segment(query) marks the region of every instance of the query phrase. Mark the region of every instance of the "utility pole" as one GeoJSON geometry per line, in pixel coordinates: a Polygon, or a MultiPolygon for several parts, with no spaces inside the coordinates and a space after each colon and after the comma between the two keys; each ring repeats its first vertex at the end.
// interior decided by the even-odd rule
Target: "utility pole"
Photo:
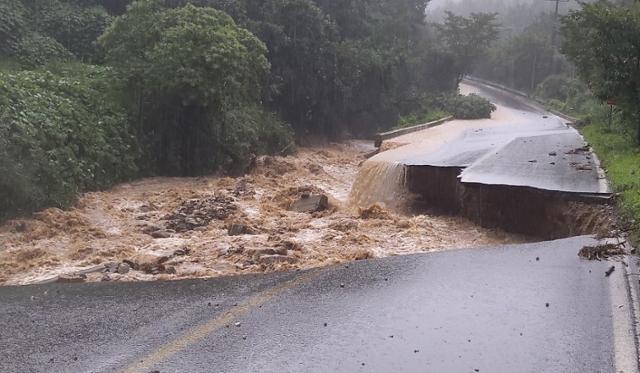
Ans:
{"type": "Polygon", "coordinates": [[[557,30],[557,21],[559,14],[559,6],[561,2],[566,3],[570,1],[571,0],[544,0],[546,1],[550,1],[555,2],[555,9],[553,21],[552,34],[552,44],[555,48],[556,46],[557,30]]]}

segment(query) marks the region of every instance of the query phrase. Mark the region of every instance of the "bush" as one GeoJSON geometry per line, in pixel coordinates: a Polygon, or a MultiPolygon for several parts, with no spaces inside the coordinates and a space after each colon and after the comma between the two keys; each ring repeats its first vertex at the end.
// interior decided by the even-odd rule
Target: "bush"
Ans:
{"type": "MultiPolygon", "coordinates": [[[[239,168],[251,152],[259,152],[259,142],[251,140],[262,135],[263,123],[260,118],[265,116],[251,108],[247,114],[241,112],[258,104],[262,85],[269,68],[265,45],[250,32],[240,27],[225,13],[211,8],[200,8],[189,4],[179,8],[166,8],[163,0],[135,1],[123,16],[118,17],[99,40],[105,48],[107,59],[129,82],[128,91],[132,94],[130,111],[138,116],[135,121],[139,126],[140,142],[145,144],[145,159],[153,173],[173,175],[194,175],[214,172],[220,169],[239,168]]],[[[267,119],[270,126],[278,132],[287,132],[286,127],[276,125],[274,119],[267,119]]]]}
{"type": "Polygon", "coordinates": [[[68,61],[73,59],[73,55],[63,46],[54,39],[37,33],[29,33],[18,42],[16,54],[17,59],[23,67],[32,68],[44,65],[50,62],[57,61],[68,61]]]}
{"type": "Polygon", "coordinates": [[[471,94],[467,95],[457,95],[447,98],[444,105],[447,111],[453,114],[456,119],[477,119],[490,118],[492,112],[496,110],[496,106],[486,99],[475,94],[471,94]]]}
{"type": "Polygon", "coordinates": [[[36,23],[39,31],[55,39],[78,58],[84,60],[93,60],[96,54],[97,48],[96,40],[104,31],[111,22],[111,17],[102,6],[84,6],[74,2],[52,1],[48,1],[45,6],[41,7],[38,12],[36,23]]]}
{"type": "Polygon", "coordinates": [[[69,205],[79,192],[107,187],[118,181],[126,179],[135,174],[136,147],[129,132],[126,114],[110,97],[105,82],[113,81],[113,76],[108,69],[98,67],[77,65],[63,69],[58,73],[44,71],[0,72],[0,185],[0,218],[26,213],[49,206],[64,207],[69,205]]]}
{"type": "Polygon", "coordinates": [[[27,21],[26,16],[27,12],[20,1],[2,1],[0,4],[0,55],[10,55],[14,53],[18,42],[25,29],[27,21]]]}

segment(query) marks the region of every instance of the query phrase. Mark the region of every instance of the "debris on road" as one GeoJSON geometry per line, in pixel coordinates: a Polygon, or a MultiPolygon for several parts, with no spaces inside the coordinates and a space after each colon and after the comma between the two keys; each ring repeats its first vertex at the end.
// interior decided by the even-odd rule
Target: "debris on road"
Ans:
{"type": "Polygon", "coordinates": [[[599,261],[606,260],[612,257],[618,256],[625,255],[624,249],[621,245],[617,244],[605,243],[607,244],[603,244],[595,246],[586,246],[581,249],[578,254],[581,257],[590,260],[597,260],[599,261]]]}
{"type": "Polygon", "coordinates": [[[605,273],[605,277],[609,277],[615,270],[615,266],[611,266],[605,273]]]}

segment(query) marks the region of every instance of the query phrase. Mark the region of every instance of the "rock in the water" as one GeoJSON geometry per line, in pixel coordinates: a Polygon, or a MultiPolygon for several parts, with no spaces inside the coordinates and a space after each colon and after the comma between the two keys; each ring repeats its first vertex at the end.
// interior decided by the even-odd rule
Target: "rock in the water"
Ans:
{"type": "Polygon", "coordinates": [[[169,238],[172,236],[171,233],[165,230],[158,230],[160,231],[155,231],[150,234],[151,236],[152,237],[158,239],[165,238],[169,238]]]}
{"type": "Polygon", "coordinates": [[[327,195],[303,195],[300,199],[294,202],[291,206],[290,210],[299,212],[304,213],[310,213],[322,211],[329,209],[329,203],[327,195]]]}
{"type": "Polygon", "coordinates": [[[117,272],[120,274],[125,274],[129,272],[131,268],[129,264],[127,263],[120,263],[117,268],[117,272]]]}
{"type": "Polygon", "coordinates": [[[228,235],[232,236],[245,235],[250,235],[255,234],[255,233],[254,229],[247,225],[242,223],[232,223],[228,228],[228,235]]]}

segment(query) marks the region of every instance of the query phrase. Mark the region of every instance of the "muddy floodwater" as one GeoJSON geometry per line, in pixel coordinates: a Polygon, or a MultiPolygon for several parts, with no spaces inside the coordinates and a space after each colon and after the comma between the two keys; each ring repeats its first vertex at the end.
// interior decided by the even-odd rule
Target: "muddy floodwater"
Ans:
{"type": "Polygon", "coordinates": [[[259,157],[253,170],[245,177],[152,178],[119,185],[107,191],[83,194],[73,209],[66,211],[53,208],[35,214],[32,218],[9,221],[0,228],[0,283],[7,285],[38,283],[48,281],[130,281],[210,277],[315,267],[376,257],[519,242],[524,242],[525,238],[500,231],[483,229],[462,218],[421,215],[408,216],[391,212],[379,204],[358,209],[350,203],[351,188],[366,154],[374,150],[370,142],[354,141],[318,148],[302,148],[293,157],[259,157]],[[309,195],[328,195],[329,209],[307,214],[290,210],[291,203],[309,195]]]}

